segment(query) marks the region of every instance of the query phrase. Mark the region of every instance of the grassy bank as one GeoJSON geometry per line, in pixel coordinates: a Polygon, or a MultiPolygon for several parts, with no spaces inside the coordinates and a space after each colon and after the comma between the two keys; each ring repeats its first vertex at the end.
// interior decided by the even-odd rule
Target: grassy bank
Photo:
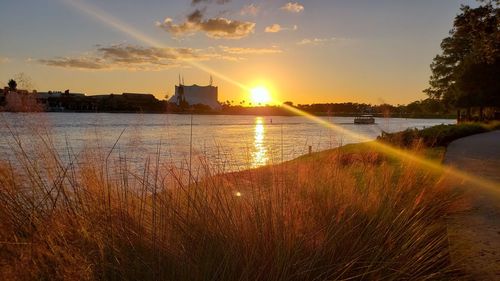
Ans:
{"type": "MultiPolygon", "coordinates": [[[[179,169],[160,163],[159,158],[147,160],[140,172],[132,169],[125,156],[115,157],[110,151],[90,150],[77,155],[63,156],[56,153],[47,139],[40,137],[36,154],[27,154],[22,142],[12,146],[17,156],[16,163],[0,162],[0,277],[6,280],[242,280],[454,280],[453,267],[449,264],[446,231],[442,218],[458,208],[458,196],[440,184],[440,175],[420,168],[411,163],[388,157],[368,143],[353,145],[310,155],[282,164],[234,173],[217,174],[208,163],[203,165],[205,177],[196,179],[195,172],[179,169]]],[[[410,150],[418,155],[440,161],[444,149],[428,149],[414,142],[410,150]]]]}
{"type": "Polygon", "coordinates": [[[427,147],[444,147],[454,140],[472,135],[500,129],[500,122],[497,121],[489,123],[463,123],[455,125],[439,125],[422,129],[408,129],[404,131],[393,133],[384,133],[377,139],[380,141],[399,146],[409,147],[415,144],[415,142],[422,142],[427,147]]]}

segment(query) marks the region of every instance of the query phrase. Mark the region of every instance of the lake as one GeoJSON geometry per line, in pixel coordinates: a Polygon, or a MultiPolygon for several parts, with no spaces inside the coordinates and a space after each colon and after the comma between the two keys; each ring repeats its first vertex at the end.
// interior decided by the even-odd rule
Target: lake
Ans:
{"type": "Polygon", "coordinates": [[[155,157],[159,155],[160,162],[168,162],[177,166],[188,165],[191,151],[192,159],[204,158],[211,164],[220,166],[225,171],[232,171],[286,161],[307,153],[311,145],[312,151],[319,151],[362,141],[366,138],[373,139],[380,135],[381,131],[394,132],[410,128],[421,128],[441,124],[455,124],[455,119],[426,119],[376,118],[376,125],[353,125],[353,117],[320,117],[325,121],[363,136],[363,137],[340,133],[305,117],[293,116],[248,116],[149,114],[85,113],[0,113],[0,159],[13,159],[13,144],[16,137],[29,152],[37,148],[33,144],[41,136],[50,140],[56,151],[63,155],[70,152],[75,154],[86,148],[98,147],[109,151],[114,147],[112,155],[126,155],[130,162],[143,163],[147,157],[155,157]]]}

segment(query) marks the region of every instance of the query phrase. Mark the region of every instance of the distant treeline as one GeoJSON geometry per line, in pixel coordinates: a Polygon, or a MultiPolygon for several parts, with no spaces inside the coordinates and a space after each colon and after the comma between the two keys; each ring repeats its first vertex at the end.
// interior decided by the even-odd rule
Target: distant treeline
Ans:
{"type": "MultiPolygon", "coordinates": [[[[354,116],[364,114],[369,114],[381,117],[409,117],[430,118],[437,117],[456,118],[453,110],[446,108],[443,104],[436,100],[431,99],[419,100],[406,105],[392,105],[388,104],[374,105],[363,103],[354,103],[350,102],[342,103],[325,103],[303,104],[294,105],[292,102],[285,102],[286,106],[291,106],[311,114],[321,116],[354,116]]],[[[283,106],[270,106],[248,107],[228,103],[223,104],[221,112],[225,114],[260,115],[297,115],[288,110],[283,106]]]]}
{"type": "Polygon", "coordinates": [[[391,105],[387,104],[375,105],[360,103],[327,103],[301,104],[295,105],[291,102],[285,102],[286,106],[280,105],[250,106],[234,105],[229,102],[223,103],[220,110],[214,110],[207,105],[199,104],[194,105],[184,104],[180,105],[163,100],[159,100],[151,94],[142,94],[128,93],[93,96],[71,93],[69,91],[61,92],[31,93],[26,91],[6,88],[0,94],[0,107],[1,111],[24,112],[40,111],[53,112],[117,112],[140,113],[174,113],[249,115],[297,115],[286,108],[291,106],[311,114],[323,116],[351,116],[363,114],[371,114],[376,116],[397,117],[445,117],[454,118],[453,111],[446,108],[440,101],[433,99],[429,99],[413,102],[407,105],[391,105]]]}

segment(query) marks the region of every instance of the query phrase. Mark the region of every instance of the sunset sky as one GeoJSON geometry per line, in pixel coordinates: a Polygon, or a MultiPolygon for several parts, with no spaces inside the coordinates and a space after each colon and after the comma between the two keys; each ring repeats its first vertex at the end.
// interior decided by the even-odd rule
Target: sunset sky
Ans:
{"type": "Polygon", "coordinates": [[[39,91],[68,89],[90,95],[128,92],[151,93],[162,99],[167,95],[172,96],[179,75],[183,76],[186,84],[208,84],[212,73],[214,82],[219,88],[219,100],[249,101],[247,87],[265,86],[277,101],[292,101],[296,103],[331,102],[406,103],[426,97],[421,91],[427,87],[431,60],[439,51],[439,45],[450,29],[461,4],[475,5],[475,1],[441,0],[305,0],[300,1],[180,0],[173,1],[161,0],[8,0],[2,2],[0,13],[0,81],[4,84],[21,72],[30,78],[32,86],[39,91]]]}

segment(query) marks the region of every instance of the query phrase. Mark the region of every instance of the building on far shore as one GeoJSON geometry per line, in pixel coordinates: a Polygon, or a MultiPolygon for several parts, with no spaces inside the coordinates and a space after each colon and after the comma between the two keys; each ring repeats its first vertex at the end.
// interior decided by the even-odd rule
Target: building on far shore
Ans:
{"type": "Polygon", "coordinates": [[[201,104],[209,106],[213,109],[217,110],[222,107],[218,101],[218,87],[212,85],[212,78],[210,84],[206,86],[200,86],[195,84],[190,86],[185,85],[180,80],[178,85],[175,86],[175,94],[168,100],[170,103],[174,103],[180,106],[180,105],[184,104],[193,105],[201,104]]]}

